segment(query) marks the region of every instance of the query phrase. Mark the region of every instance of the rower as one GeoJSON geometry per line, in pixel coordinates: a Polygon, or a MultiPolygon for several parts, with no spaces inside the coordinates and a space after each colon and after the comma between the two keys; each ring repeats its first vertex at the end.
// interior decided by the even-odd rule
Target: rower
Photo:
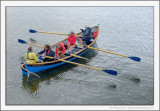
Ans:
{"type": "Polygon", "coordinates": [[[38,62],[38,59],[36,55],[33,51],[32,47],[30,45],[28,48],[28,52],[26,54],[27,65],[29,63],[34,63],[38,62]]]}
{"type": "Polygon", "coordinates": [[[85,31],[84,29],[80,29],[83,33],[82,32],[82,36],[86,36],[84,37],[78,37],[78,39],[81,45],[83,45],[83,41],[86,41],[87,45],[88,44],[91,37],[90,38],[91,32],[91,28],[87,26],[89,25],[85,25],[85,31]]]}
{"type": "MultiPolygon", "coordinates": [[[[41,54],[45,53],[45,57],[46,56],[54,57],[55,53],[55,52],[51,50],[50,45],[46,44],[44,49],[37,54],[41,54]]],[[[40,56],[39,58],[43,61],[40,62],[44,62],[51,61],[54,59],[51,59],[40,56]]]]}
{"type": "Polygon", "coordinates": [[[68,50],[70,54],[72,52],[70,51],[74,48],[75,48],[76,37],[74,32],[72,31],[71,30],[69,37],[68,35],[67,46],[68,44],[67,52],[68,50]]]}
{"type": "Polygon", "coordinates": [[[62,42],[56,44],[55,53],[55,61],[57,58],[59,54],[60,58],[60,59],[64,58],[65,50],[66,52],[65,44],[62,42]]]}

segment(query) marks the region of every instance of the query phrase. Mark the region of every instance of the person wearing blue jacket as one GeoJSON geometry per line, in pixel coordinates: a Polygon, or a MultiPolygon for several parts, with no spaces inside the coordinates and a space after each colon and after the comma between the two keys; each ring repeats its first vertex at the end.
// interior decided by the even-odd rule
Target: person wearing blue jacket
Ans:
{"type": "Polygon", "coordinates": [[[91,32],[91,28],[86,25],[85,26],[85,30],[83,29],[79,29],[84,33],[81,35],[85,37],[78,37],[80,44],[83,45],[83,41],[89,42],[89,41],[91,37],[90,38],[91,32]]]}
{"type": "MultiPolygon", "coordinates": [[[[37,54],[41,54],[45,53],[45,57],[46,56],[54,57],[55,53],[55,52],[51,50],[50,45],[46,44],[44,49],[37,54]]],[[[40,58],[42,61],[43,62],[54,60],[55,59],[43,58],[41,55],[40,58]]]]}

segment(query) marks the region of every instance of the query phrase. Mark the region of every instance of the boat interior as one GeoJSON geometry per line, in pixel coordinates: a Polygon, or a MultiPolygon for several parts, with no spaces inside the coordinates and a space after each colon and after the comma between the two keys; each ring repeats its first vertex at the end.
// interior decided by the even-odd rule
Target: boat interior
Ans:
{"type": "MultiPolygon", "coordinates": [[[[86,46],[90,44],[94,41],[94,37],[93,39],[92,36],[95,31],[98,31],[98,28],[97,27],[93,27],[91,31],[91,33],[90,38],[91,38],[88,43],[85,41],[83,41],[83,45],[86,46]]],[[[85,47],[79,46],[76,45],[75,48],[72,49],[71,54],[74,54],[79,51],[83,49],[85,47]]],[[[65,40],[61,41],[59,41],[67,44],[67,37],[65,40]]],[[[80,44],[79,39],[78,41],[78,37],[77,36],[76,44],[80,44]]],[[[66,55],[65,53],[64,57],[70,56],[68,53],[67,55],[68,51],[66,51],[66,55]]],[[[56,48],[56,44],[55,44],[50,48],[55,49],[56,48]]],[[[75,35],[80,35],[80,36],[84,33],[81,32],[75,35]]],[[[59,55],[58,58],[59,60],[59,55]]]]}

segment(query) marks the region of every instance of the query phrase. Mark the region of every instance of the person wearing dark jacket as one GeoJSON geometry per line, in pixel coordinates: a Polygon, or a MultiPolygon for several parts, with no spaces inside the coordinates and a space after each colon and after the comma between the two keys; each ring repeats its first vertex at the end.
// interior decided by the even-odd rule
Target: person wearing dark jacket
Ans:
{"type": "Polygon", "coordinates": [[[81,45],[83,45],[83,41],[89,42],[90,38],[91,30],[91,28],[86,25],[85,26],[85,30],[83,29],[79,29],[84,33],[81,35],[85,37],[78,37],[79,40],[81,45]]]}
{"type": "MultiPolygon", "coordinates": [[[[45,57],[46,56],[54,57],[55,53],[55,52],[52,51],[50,47],[50,45],[46,44],[44,49],[37,54],[41,54],[45,53],[45,57]]],[[[55,59],[44,58],[40,56],[40,59],[43,61],[41,62],[51,61],[55,59]]]]}

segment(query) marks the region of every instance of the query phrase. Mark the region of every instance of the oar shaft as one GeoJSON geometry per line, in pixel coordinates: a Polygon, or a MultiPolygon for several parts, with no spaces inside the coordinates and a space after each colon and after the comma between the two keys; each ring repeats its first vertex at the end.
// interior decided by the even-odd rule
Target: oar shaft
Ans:
{"type": "Polygon", "coordinates": [[[58,60],[69,63],[77,65],[86,67],[98,70],[102,71],[102,69],[97,68],[90,66],[88,66],[86,65],[73,62],[64,60],[62,59],[58,59],[58,60]]]}
{"type": "MultiPolygon", "coordinates": [[[[88,59],[74,54],[70,54],[71,56],[75,56],[75,57],[88,60],[88,59]]],[[[51,50],[56,51],[54,49],[51,50]]]]}
{"type": "Polygon", "coordinates": [[[68,35],[68,34],[56,33],[49,32],[45,32],[37,31],[39,33],[46,33],[51,34],[64,35],[68,35]]]}
{"type": "MultiPolygon", "coordinates": [[[[113,52],[107,51],[104,50],[91,47],[87,47],[87,48],[100,51],[110,53],[115,55],[124,56],[122,57],[127,57],[129,56],[118,54],[113,52]]],[[[84,45],[76,44],[74,45],[82,46],[84,45]]]]}
{"type": "MultiPolygon", "coordinates": [[[[67,35],[69,34],[58,33],[46,32],[36,31],[39,33],[45,33],[52,34],[63,35],[67,35]]],[[[79,37],[83,37],[85,36],[76,35],[75,36],[79,37]]]]}
{"type": "Polygon", "coordinates": [[[122,56],[125,57],[129,57],[124,55],[118,54],[113,52],[107,51],[104,50],[91,47],[88,47],[88,48],[101,51],[104,52],[110,53],[116,55],[122,56]]]}
{"type": "Polygon", "coordinates": [[[45,47],[38,45],[30,43],[26,43],[28,44],[36,46],[43,48],[45,48],[45,47]]]}
{"type": "Polygon", "coordinates": [[[79,56],[78,56],[74,54],[71,54],[69,55],[74,56],[78,58],[89,60],[89,59],[79,56]]]}

